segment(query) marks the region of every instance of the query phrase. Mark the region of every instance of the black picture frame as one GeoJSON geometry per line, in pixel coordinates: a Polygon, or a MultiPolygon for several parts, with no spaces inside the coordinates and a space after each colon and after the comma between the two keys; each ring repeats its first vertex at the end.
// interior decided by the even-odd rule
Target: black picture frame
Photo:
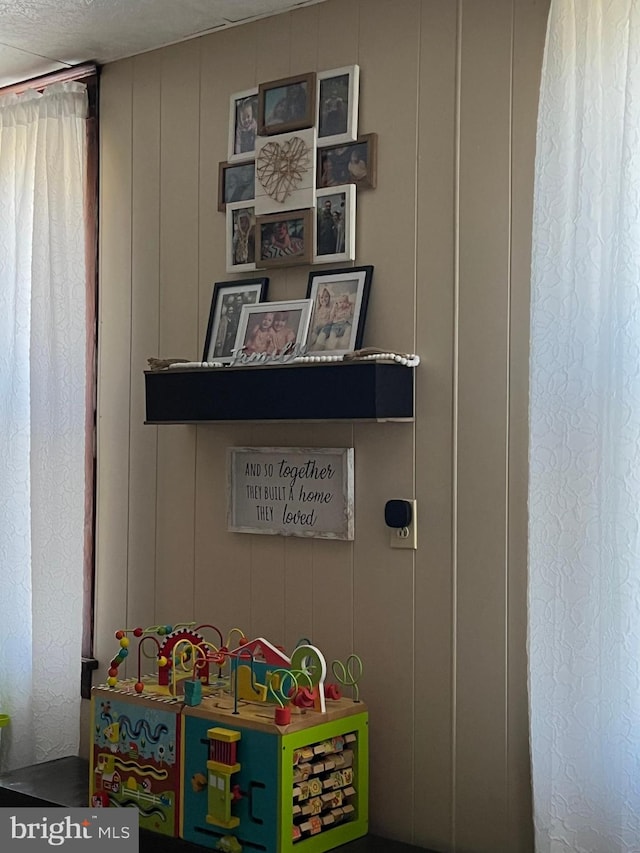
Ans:
{"type": "Polygon", "coordinates": [[[241,280],[216,282],[214,285],[202,359],[203,362],[220,362],[224,364],[231,364],[242,308],[246,304],[257,304],[266,301],[269,280],[266,276],[241,280]]]}
{"type": "Polygon", "coordinates": [[[307,338],[305,342],[308,355],[343,355],[361,348],[364,334],[365,323],[374,268],[372,264],[363,266],[321,271],[312,270],[309,274],[306,297],[312,301],[311,316],[307,338]],[[345,299],[350,303],[346,306],[345,299]]]}

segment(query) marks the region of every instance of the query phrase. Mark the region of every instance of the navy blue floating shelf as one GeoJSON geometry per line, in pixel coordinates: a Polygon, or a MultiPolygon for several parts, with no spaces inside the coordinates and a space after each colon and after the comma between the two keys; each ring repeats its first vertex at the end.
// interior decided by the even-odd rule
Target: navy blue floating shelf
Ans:
{"type": "Polygon", "coordinates": [[[412,421],[414,416],[414,368],[394,364],[370,361],[324,364],[198,369],[175,369],[145,372],[147,424],[186,424],[231,421],[412,421]]]}

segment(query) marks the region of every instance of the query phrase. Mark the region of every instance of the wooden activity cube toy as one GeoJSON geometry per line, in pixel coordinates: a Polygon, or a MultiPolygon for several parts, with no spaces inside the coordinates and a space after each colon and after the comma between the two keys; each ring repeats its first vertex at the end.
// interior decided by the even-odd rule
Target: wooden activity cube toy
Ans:
{"type": "MultiPolygon", "coordinates": [[[[90,790],[92,806],[137,806],[141,828],[184,839],[207,848],[234,853],[253,851],[276,853],[322,853],[368,833],[368,713],[365,705],[356,698],[341,698],[335,685],[325,693],[324,660],[315,647],[305,646],[323,665],[321,676],[306,694],[306,707],[283,708],[275,693],[258,688],[278,682],[281,698],[293,697],[296,675],[286,680],[286,660],[279,650],[276,669],[268,661],[272,646],[262,639],[244,654],[229,652],[229,674],[210,681],[210,666],[200,681],[196,665],[193,669],[194,678],[168,686],[156,678],[122,680],[92,689],[92,745],[90,759],[90,790]],[[242,669],[257,644],[268,653],[251,669],[250,689],[261,698],[256,702],[239,697],[247,689],[242,669]]],[[[192,663],[197,654],[187,655],[192,663]]],[[[169,663],[177,670],[175,659],[169,663]]]]}

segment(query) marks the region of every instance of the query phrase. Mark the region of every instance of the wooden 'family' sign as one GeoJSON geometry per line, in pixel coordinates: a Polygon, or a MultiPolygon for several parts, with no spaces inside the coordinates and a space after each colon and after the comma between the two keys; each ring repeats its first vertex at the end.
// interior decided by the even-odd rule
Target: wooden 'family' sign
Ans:
{"type": "Polygon", "coordinates": [[[228,530],[238,532],[349,540],[354,539],[353,484],[353,448],[289,448],[267,447],[233,447],[228,449],[228,530]]]}

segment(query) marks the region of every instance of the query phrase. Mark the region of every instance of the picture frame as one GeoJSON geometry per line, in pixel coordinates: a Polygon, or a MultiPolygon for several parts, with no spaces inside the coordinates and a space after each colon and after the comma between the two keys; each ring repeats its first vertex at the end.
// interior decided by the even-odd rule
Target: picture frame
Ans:
{"type": "Polygon", "coordinates": [[[314,244],[313,263],[329,263],[355,260],[356,204],[356,188],[352,183],[340,186],[316,190],[316,200],[314,230],[314,244]]]}
{"type": "Polygon", "coordinates": [[[262,268],[279,267],[311,263],[313,243],[312,209],[303,209],[256,216],[256,264],[262,268]]]}
{"type": "Polygon", "coordinates": [[[202,359],[205,362],[217,361],[226,364],[231,363],[242,308],[243,304],[257,304],[266,301],[269,279],[265,277],[240,280],[216,282],[214,285],[202,359]]]}
{"type": "Polygon", "coordinates": [[[315,92],[316,76],[314,71],[260,84],[258,88],[258,135],[267,136],[307,128],[314,125],[316,105],[316,97],[315,92]]]}
{"type": "Polygon", "coordinates": [[[352,541],[355,533],[354,488],[354,447],[256,447],[232,446],[227,448],[227,530],[236,533],[263,534],[352,541]],[[301,477],[292,484],[292,472],[312,470],[318,473],[318,479],[312,482],[301,477]]]}
{"type": "Polygon", "coordinates": [[[230,95],[228,150],[228,162],[244,161],[254,159],[255,153],[255,146],[258,127],[257,117],[258,113],[258,87],[254,87],[230,95]]]}
{"type": "Polygon", "coordinates": [[[255,194],[255,162],[252,160],[244,162],[231,162],[225,161],[219,163],[218,184],[218,208],[219,212],[226,212],[226,204],[241,201],[253,201],[255,194]]]}
{"type": "Polygon", "coordinates": [[[245,272],[257,270],[256,257],[256,223],[255,208],[253,204],[240,201],[226,204],[226,272],[245,272]]]}
{"type": "Polygon", "coordinates": [[[247,304],[242,306],[234,348],[235,352],[247,356],[258,355],[274,357],[285,355],[297,345],[301,349],[307,337],[312,305],[309,299],[247,304]]]}
{"type": "Polygon", "coordinates": [[[318,146],[334,145],[357,141],[358,125],[359,77],[359,65],[352,65],[316,73],[318,146]]]}
{"type": "Polygon", "coordinates": [[[355,184],[358,189],[376,188],[377,176],[377,133],[370,133],[359,137],[356,142],[320,147],[317,151],[317,188],[323,188],[350,183],[355,184]]]}
{"type": "Polygon", "coordinates": [[[309,273],[307,296],[312,305],[308,336],[305,342],[308,355],[343,355],[361,348],[374,266],[366,265],[322,272],[314,271],[309,273]]]}
{"type": "Polygon", "coordinates": [[[268,137],[258,137],[256,142],[255,175],[255,211],[257,215],[314,207],[315,202],[316,184],[316,131],[314,127],[268,137]]]}

